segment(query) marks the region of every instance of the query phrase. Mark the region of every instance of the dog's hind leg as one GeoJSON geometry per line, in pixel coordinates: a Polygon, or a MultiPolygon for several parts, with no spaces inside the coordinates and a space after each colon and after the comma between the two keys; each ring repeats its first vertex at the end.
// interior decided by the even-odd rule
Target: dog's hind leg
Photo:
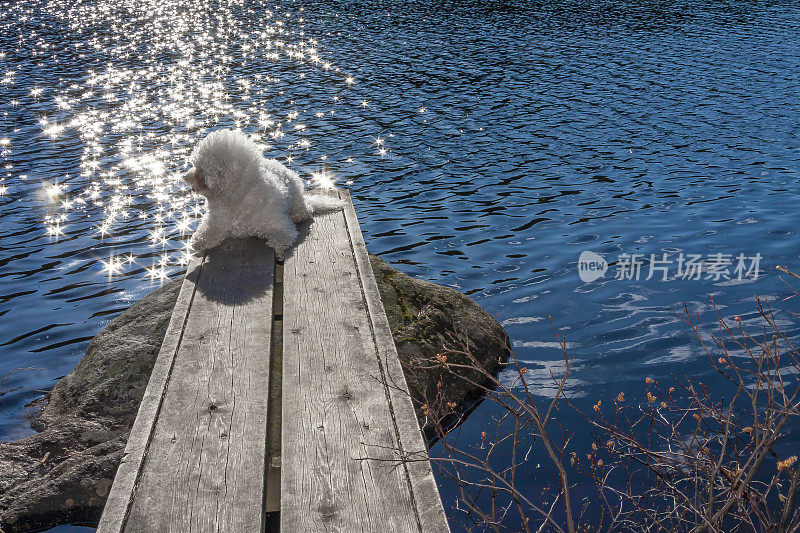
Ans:
{"type": "Polygon", "coordinates": [[[268,229],[263,237],[267,240],[268,244],[274,249],[277,259],[283,260],[285,251],[294,244],[298,236],[298,230],[292,221],[287,218],[283,223],[268,229]]]}
{"type": "Polygon", "coordinates": [[[291,220],[296,223],[299,223],[311,219],[312,214],[306,203],[301,189],[299,194],[294,195],[292,199],[292,204],[289,215],[291,220]]]}
{"type": "Polygon", "coordinates": [[[290,204],[289,215],[290,219],[295,223],[299,223],[310,219],[312,214],[304,198],[304,186],[299,176],[293,171],[282,165],[278,164],[275,168],[281,177],[288,190],[290,204]]]}

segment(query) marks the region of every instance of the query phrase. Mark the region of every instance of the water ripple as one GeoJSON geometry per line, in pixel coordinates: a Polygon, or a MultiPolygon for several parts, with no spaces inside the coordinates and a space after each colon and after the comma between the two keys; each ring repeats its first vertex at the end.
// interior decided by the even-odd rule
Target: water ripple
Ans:
{"type": "MultiPolygon", "coordinates": [[[[178,178],[192,145],[210,129],[237,125],[307,178],[324,173],[352,190],[368,246],[409,273],[461,289],[503,322],[544,398],[552,394],[548,376],[564,366],[549,319],[566,334],[575,360],[569,393],[589,401],[618,390],[635,399],[644,376],[699,375],[713,379],[686,326],[675,316],[684,302],[707,323],[713,322],[709,295],[729,314],[753,319],[753,295],[764,294],[778,311],[792,306],[788,289],[774,273],[775,264],[799,270],[797,246],[800,98],[800,4],[759,1],[713,4],[682,0],[677,2],[448,0],[371,2],[316,0],[267,4],[254,0],[62,0],[19,2],[0,0],[0,371],[34,365],[41,370],[13,375],[13,386],[24,387],[1,399],[0,439],[24,434],[23,406],[73,367],[90,337],[125,306],[169,277],[180,276],[186,262],[185,243],[203,207],[178,178]],[[603,279],[586,285],[577,277],[577,258],[583,249],[605,254],[762,253],[762,277],[751,283],[603,279]]],[[[493,413],[488,405],[475,411],[462,431],[476,439],[493,413]]]]}

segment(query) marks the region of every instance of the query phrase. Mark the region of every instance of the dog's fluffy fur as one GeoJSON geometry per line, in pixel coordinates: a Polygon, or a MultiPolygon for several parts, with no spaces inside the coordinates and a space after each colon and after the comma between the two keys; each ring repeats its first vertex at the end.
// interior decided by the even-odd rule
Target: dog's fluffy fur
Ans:
{"type": "Polygon", "coordinates": [[[315,214],[342,208],[342,201],[326,196],[305,194],[303,183],[297,174],[274,159],[265,159],[259,147],[239,130],[218,130],[208,135],[193,151],[190,157],[193,168],[183,177],[194,191],[206,196],[206,212],[190,242],[194,251],[201,252],[221,244],[225,239],[252,236],[265,239],[280,259],[299,236],[296,224],[309,219],[315,214]]]}

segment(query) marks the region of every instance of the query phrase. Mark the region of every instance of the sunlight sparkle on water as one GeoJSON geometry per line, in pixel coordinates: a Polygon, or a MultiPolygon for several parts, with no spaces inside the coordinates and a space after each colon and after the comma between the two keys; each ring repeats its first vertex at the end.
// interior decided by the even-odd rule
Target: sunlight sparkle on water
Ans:
{"type": "MultiPolygon", "coordinates": [[[[381,110],[351,91],[357,80],[345,68],[326,58],[323,43],[305,34],[304,19],[291,12],[274,12],[259,5],[232,4],[229,9],[213,10],[189,0],[166,0],[131,3],[108,0],[86,3],[53,0],[46,9],[82,41],[64,45],[85,65],[83,73],[53,85],[52,79],[30,80],[26,98],[36,102],[39,137],[50,143],[54,165],[66,168],[59,158],[76,153],[76,171],[70,176],[42,176],[39,198],[47,207],[42,233],[56,243],[69,225],[73,235],[87,224],[92,235],[113,251],[108,259],[92,260],[108,278],[145,270],[145,278],[160,282],[191,259],[186,243],[203,211],[203,198],[191,192],[181,179],[193,146],[210,131],[223,127],[239,127],[264,148],[266,157],[275,157],[299,171],[315,188],[332,189],[338,180],[352,184],[339,166],[354,162],[349,153],[330,153],[318,139],[328,137],[339,124],[338,117],[381,110]],[[153,248],[162,252],[159,260],[148,268],[136,264],[138,256],[152,256],[153,248]],[[246,11],[251,30],[243,31],[240,15],[246,11]],[[126,236],[133,231],[143,238],[126,236]]],[[[26,30],[23,23],[32,13],[30,5],[18,3],[11,5],[12,17],[0,22],[2,30],[32,38],[34,56],[54,48],[45,37],[26,30]]],[[[0,83],[12,87],[18,83],[19,68],[10,68],[4,51],[0,57],[0,83]]],[[[13,155],[17,129],[0,132],[0,162],[13,155]]],[[[26,179],[12,174],[13,165],[6,161],[7,176],[0,177],[0,197],[15,199],[10,180],[26,179]]],[[[389,151],[377,137],[377,156],[389,151]]],[[[24,105],[17,97],[5,99],[11,106],[24,105]]],[[[362,161],[369,158],[368,152],[358,152],[362,161]]]]}
{"type": "Polygon", "coordinates": [[[122,266],[124,261],[120,258],[112,256],[106,261],[100,261],[103,267],[101,271],[107,273],[108,276],[112,276],[118,274],[122,271],[122,266]]]}
{"type": "Polygon", "coordinates": [[[335,188],[336,180],[330,173],[324,172],[317,172],[312,174],[312,182],[315,187],[325,190],[331,190],[335,188]]]}

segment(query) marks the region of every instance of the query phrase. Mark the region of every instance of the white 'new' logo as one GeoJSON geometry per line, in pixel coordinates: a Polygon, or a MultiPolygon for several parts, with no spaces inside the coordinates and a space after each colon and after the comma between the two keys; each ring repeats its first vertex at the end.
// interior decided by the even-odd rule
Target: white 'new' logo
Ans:
{"type": "Polygon", "coordinates": [[[586,283],[594,281],[604,276],[604,275],[608,269],[608,264],[604,258],[598,254],[591,251],[584,251],[579,255],[578,268],[578,273],[581,280],[586,283]]]}

